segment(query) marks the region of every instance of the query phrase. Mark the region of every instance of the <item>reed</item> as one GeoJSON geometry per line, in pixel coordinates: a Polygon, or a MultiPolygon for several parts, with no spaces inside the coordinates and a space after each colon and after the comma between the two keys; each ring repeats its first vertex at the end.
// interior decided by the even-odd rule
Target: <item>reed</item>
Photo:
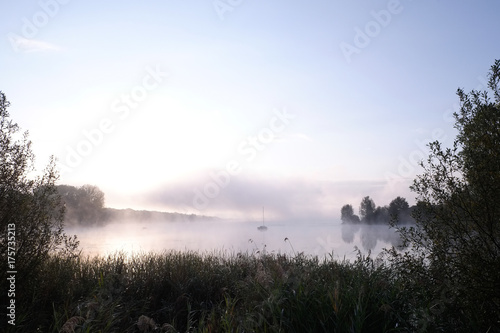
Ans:
{"type": "Polygon", "coordinates": [[[216,252],[206,253],[169,251],[161,253],[143,253],[130,256],[120,252],[104,257],[90,257],[81,255],[73,257],[50,256],[32,281],[24,285],[25,293],[18,299],[20,312],[18,326],[27,332],[198,332],[366,332],[409,331],[413,326],[415,314],[407,305],[411,301],[403,289],[404,285],[386,263],[360,254],[355,261],[337,261],[331,256],[322,258],[306,256],[300,253],[296,255],[216,252]]]}

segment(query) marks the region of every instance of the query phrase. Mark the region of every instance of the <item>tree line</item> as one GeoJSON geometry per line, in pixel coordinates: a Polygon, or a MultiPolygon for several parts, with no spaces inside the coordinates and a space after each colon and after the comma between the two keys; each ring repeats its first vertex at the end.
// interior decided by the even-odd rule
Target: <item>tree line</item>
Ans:
{"type": "Polygon", "coordinates": [[[362,200],[359,207],[359,216],[354,213],[353,205],[347,204],[341,208],[341,221],[344,223],[356,224],[360,223],[367,224],[404,224],[413,223],[414,219],[411,212],[415,210],[415,206],[410,207],[406,199],[399,196],[392,200],[389,205],[381,207],[382,206],[376,206],[373,200],[369,196],[365,196],[362,200]]]}
{"type": "Polygon", "coordinates": [[[142,223],[142,222],[181,221],[189,222],[199,219],[208,220],[214,218],[211,217],[193,214],[186,214],[171,212],[163,212],[142,210],[126,209],[117,209],[105,207],[105,194],[100,188],[94,185],[87,184],[79,187],[68,185],[59,185],[55,187],[59,195],[65,212],[64,217],[64,223],[69,226],[87,226],[89,227],[103,225],[112,222],[131,222],[142,223]]]}
{"type": "Polygon", "coordinates": [[[65,222],[69,225],[81,225],[92,226],[102,224],[108,219],[104,206],[105,202],[105,194],[96,186],[87,184],[79,187],[68,185],[60,185],[56,187],[57,191],[61,197],[65,210],[65,222]]]}

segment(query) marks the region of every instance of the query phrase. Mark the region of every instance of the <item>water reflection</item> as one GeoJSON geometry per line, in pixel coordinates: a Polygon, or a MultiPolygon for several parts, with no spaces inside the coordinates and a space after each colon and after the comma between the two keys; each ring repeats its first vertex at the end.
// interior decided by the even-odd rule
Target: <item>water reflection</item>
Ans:
{"type": "Polygon", "coordinates": [[[399,247],[402,245],[402,241],[398,233],[393,229],[386,225],[377,225],[355,224],[342,223],[341,230],[342,240],[349,244],[353,243],[358,232],[362,247],[366,251],[371,251],[375,249],[379,241],[380,241],[395,247],[399,247]]]}
{"type": "Polygon", "coordinates": [[[398,234],[386,225],[341,224],[340,222],[320,221],[291,222],[285,221],[269,221],[266,225],[269,229],[265,232],[261,232],[256,228],[261,222],[235,221],[222,221],[211,221],[150,223],[119,222],[109,224],[103,227],[83,228],[74,228],[67,230],[69,234],[77,234],[81,242],[81,248],[84,253],[91,254],[108,254],[118,251],[129,253],[154,251],[159,252],[171,250],[181,251],[216,252],[224,251],[232,253],[247,252],[256,254],[269,253],[284,253],[292,255],[300,253],[321,257],[326,256],[332,256],[339,259],[352,259],[356,257],[358,247],[365,255],[369,250],[374,255],[378,255],[385,248],[400,245],[400,240],[398,234]]]}

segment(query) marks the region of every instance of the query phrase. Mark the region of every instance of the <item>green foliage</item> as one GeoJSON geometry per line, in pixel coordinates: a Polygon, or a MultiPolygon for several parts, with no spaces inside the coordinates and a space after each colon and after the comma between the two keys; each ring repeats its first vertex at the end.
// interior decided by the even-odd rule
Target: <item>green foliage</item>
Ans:
{"type": "Polygon", "coordinates": [[[80,187],[76,187],[68,185],[60,185],[56,187],[59,194],[60,194],[66,208],[65,221],[69,224],[74,224],[90,226],[100,224],[106,219],[104,208],[105,195],[97,186],[89,185],[84,185],[80,187]]]}
{"type": "Polygon", "coordinates": [[[413,250],[404,254],[393,253],[393,265],[414,284],[411,288],[423,299],[433,299],[427,307],[421,307],[420,312],[428,318],[426,323],[435,330],[444,327],[457,331],[500,331],[500,243],[500,148],[500,100],[499,96],[500,64],[498,59],[491,69],[489,87],[494,92],[495,102],[490,101],[487,92],[472,91],[469,95],[458,89],[461,106],[460,112],[455,114],[457,135],[452,148],[443,148],[440,142],[430,142],[430,152],[428,160],[422,164],[424,171],[414,182],[412,188],[418,195],[419,200],[415,214],[418,225],[414,228],[402,228],[401,233],[407,245],[413,250]]]}
{"type": "MultiPolygon", "coordinates": [[[[7,261],[7,232],[8,226],[15,226],[15,266],[18,273],[18,280],[28,283],[28,278],[36,271],[47,256],[52,252],[74,251],[78,242],[73,238],[68,238],[63,231],[63,218],[64,210],[54,185],[58,177],[55,168],[55,160],[51,158],[49,164],[40,176],[32,177],[34,171],[34,158],[27,132],[21,134],[18,125],[11,120],[7,110],[10,105],[4,93],[0,92],[0,227],[2,235],[0,239],[0,258],[5,265],[7,261]]],[[[4,271],[2,271],[2,287],[4,282],[4,271]]]]}

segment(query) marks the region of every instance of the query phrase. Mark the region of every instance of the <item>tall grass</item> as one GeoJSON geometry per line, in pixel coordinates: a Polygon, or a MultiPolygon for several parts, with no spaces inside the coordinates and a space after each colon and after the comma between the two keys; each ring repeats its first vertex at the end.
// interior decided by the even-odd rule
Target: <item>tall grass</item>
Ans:
{"type": "Polygon", "coordinates": [[[24,292],[18,299],[18,319],[15,332],[237,332],[373,332],[406,331],[410,324],[412,315],[404,305],[402,285],[385,263],[360,254],[354,262],[333,260],[333,256],[324,258],[308,257],[302,254],[292,256],[277,254],[173,252],[146,253],[129,256],[119,253],[103,257],[88,257],[81,255],[73,257],[52,256],[45,261],[35,279],[23,283],[24,292]]]}

